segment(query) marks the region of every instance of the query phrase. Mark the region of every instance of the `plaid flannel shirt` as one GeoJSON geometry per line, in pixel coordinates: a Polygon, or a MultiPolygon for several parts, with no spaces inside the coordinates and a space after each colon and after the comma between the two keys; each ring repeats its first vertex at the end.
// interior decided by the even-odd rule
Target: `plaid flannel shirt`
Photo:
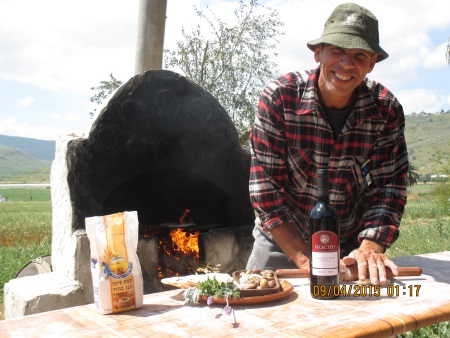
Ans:
{"type": "Polygon", "coordinates": [[[408,157],[404,134],[405,121],[402,107],[390,91],[380,84],[367,78],[357,89],[357,98],[352,111],[336,140],[319,101],[317,80],[319,75],[319,68],[311,71],[289,73],[268,85],[263,92],[258,104],[258,111],[251,137],[251,167],[249,185],[252,204],[259,216],[255,225],[266,232],[284,222],[291,221],[299,227],[306,242],[309,242],[309,213],[317,201],[316,188],[317,168],[328,168],[330,191],[330,203],[338,210],[341,242],[341,252],[346,254],[358,247],[361,240],[367,238],[383,243],[388,247],[398,238],[400,221],[406,204],[406,176],[408,169],[408,157]]]}

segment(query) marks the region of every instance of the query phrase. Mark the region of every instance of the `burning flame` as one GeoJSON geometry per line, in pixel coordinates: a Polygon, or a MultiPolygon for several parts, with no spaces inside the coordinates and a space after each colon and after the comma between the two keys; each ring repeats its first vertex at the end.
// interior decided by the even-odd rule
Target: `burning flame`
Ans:
{"type": "Polygon", "coordinates": [[[186,223],[188,222],[192,222],[192,218],[190,216],[190,211],[189,209],[185,209],[182,216],[179,219],[180,224],[186,223]]]}
{"type": "MultiPolygon", "coordinates": [[[[196,271],[189,262],[194,262],[200,258],[199,237],[200,233],[199,231],[195,231],[186,230],[186,227],[181,227],[170,230],[170,237],[163,231],[164,235],[159,237],[159,250],[175,260],[182,262],[189,271],[196,271]]],[[[169,263],[166,267],[161,265],[157,267],[157,271],[159,278],[164,278],[168,276],[180,276],[179,272],[175,271],[178,267],[174,270],[171,270],[169,263]]],[[[180,224],[193,223],[193,220],[189,209],[184,209],[182,216],[179,219],[180,224]]],[[[152,232],[147,235],[152,237],[152,232]]]]}
{"type": "Polygon", "coordinates": [[[184,232],[181,228],[177,228],[170,231],[170,235],[172,239],[172,246],[175,252],[181,252],[186,255],[194,256],[194,258],[199,258],[199,248],[198,244],[199,232],[189,233],[184,232]]]}

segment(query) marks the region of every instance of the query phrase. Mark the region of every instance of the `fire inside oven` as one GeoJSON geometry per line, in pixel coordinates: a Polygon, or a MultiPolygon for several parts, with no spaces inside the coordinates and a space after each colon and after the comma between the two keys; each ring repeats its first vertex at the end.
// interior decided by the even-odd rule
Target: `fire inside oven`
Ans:
{"type": "Polygon", "coordinates": [[[159,262],[158,271],[158,277],[162,279],[168,277],[179,276],[197,273],[198,269],[204,266],[205,258],[204,248],[202,238],[202,233],[212,228],[218,227],[222,225],[198,225],[193,222],[189,215],[190,211],[187,208],[179,219],[181,223],[164,223],[157,226],[149,226],[141,228],[144,238],[153,237],[158,239],[159,262]]]}

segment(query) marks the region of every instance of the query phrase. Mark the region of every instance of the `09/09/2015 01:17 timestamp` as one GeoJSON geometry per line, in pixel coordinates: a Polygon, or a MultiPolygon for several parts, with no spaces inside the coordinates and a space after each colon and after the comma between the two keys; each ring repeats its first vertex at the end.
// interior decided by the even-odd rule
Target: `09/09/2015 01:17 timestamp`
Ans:
{"type": "MultiPolygon", "coordinates": [[[[379,285],[362,285],[345,284],[341,285],[315,285],[313,288],[313,295],[317,297],[328,297],[332,296],[337,297],[341,296],[342,297],[382,297],[381,289],[383,288],[379,285]]],[[[386,293],[387,297],[398,297],[402,296],[415,297],[419,297],[419,292],[422,285],[405,285],[391,284],[382,287],[386,288],[386,293]]]]}

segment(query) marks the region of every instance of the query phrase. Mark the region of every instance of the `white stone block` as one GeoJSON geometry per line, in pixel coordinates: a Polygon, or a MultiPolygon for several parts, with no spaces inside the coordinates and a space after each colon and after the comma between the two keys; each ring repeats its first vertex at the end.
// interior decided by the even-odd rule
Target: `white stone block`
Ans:
{"type": "Polygon", "coordinates": [[[77,281],[67,279],[63,274],[54,272],[13,279],[6,283],[4,289],[5,319],[24,316],[49,311],[86,304],[83,292],[82,284],[77,281]]]}

